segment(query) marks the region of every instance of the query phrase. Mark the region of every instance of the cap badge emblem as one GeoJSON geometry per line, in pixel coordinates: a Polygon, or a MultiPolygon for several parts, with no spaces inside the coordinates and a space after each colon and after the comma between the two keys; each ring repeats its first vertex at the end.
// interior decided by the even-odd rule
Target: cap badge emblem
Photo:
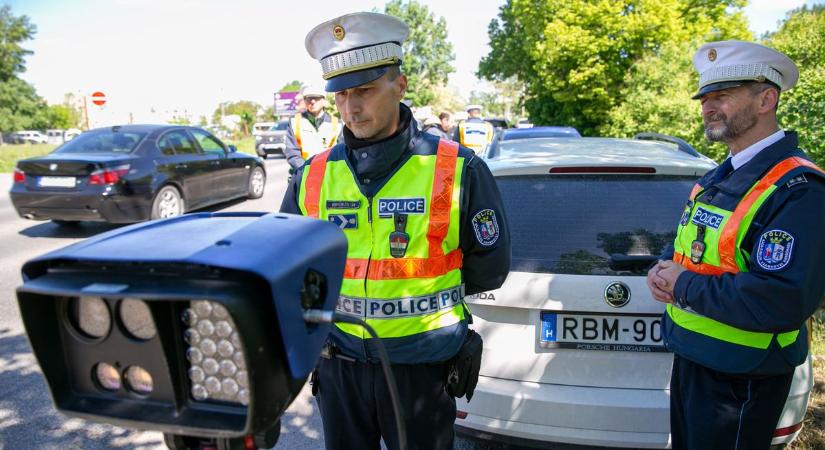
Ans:
{"type": "Polygon", "coordinates": [[[708,52],[708,60],[712,62],[716,60],[717,56],[717,51],[713,48],[711,48],[708,52]]]}
{"type": "Polygon", "coordinates": [[[340,25],[335,25],[333,28],[332,33],[334,38],[339,41],[343,40],[346,34],[344,28],[340,25]]]}

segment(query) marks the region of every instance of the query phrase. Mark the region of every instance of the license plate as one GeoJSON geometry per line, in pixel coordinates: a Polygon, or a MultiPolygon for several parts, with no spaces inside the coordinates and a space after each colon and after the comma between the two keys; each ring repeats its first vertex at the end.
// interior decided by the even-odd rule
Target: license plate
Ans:
{"type": "Polygon", "coordinates": [[[594,314],[590,313],[554,312],[541,312],[541,333],[539,337],[539,346],[547,348],[567,348],[583,350],[649,352],[666,352],[662,342],[661,315],[594,314]]]}
{"type": "Polygon", "coordinates": [[[39,186],[44,187],[55,187],[70,188],[74,188],[76,184],[76,180],[75,177],[64,177],[44,176],[39,178],[39,186]]]}

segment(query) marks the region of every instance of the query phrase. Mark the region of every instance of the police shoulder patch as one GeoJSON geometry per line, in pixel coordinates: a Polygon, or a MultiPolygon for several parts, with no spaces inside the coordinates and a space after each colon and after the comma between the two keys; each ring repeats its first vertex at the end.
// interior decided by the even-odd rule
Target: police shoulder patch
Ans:
{"type": "Polygon", "coordinates": [[[783,269],[790,263],[795,239],[791,234],[783,230],[777,230],[766,231],[761,236],[759,240],[756,258],[758,264],[762,269],[770,271],[777,271],[783,269]]]}
{"type": "Polygon", "coordinates": [[[495,211],[491,209],[485,209],[476,213],[472,219],[472,224],[477,241],[484,246],[492,246],[498,239],[500,232],[496,217],[495,211]]]}

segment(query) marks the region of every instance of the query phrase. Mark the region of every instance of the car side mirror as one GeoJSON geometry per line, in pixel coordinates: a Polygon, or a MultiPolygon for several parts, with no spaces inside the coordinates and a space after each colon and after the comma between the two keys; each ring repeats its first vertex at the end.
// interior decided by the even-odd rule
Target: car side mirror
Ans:
{"type": "Polygon", "coordinates": [[[230,144],[229,146],[228,144],[228,148],[231,154],[238,151],[236,146],[230,144]]]}

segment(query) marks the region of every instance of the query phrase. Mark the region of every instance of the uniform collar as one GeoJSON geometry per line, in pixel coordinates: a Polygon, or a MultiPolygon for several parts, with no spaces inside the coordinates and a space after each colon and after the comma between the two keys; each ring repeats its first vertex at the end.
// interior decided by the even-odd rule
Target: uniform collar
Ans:
{"type": "Polygon", "coordinates": [[[769,169],[782,160],[790,156],[798,147],[798,140],[796,131],[789,131],[784,133],[784,137],[762,149],[752,157],[752,159],[738,169],[734,171],[716,185],[721,191],[735,195],[743,195],[749,190],[756,180],[760,179],[769,169]]]}
{"type": "Polygon", "coordinates": [[[400,119],[399,130],[388,138],[375,142],[364,141],[355,137],[348,128],[344,127],[344,139],[346,146],[347,156],[356,174],[360,181],[369,180],[379,180],[384,178],[394,169],[396,164],[407,150],[413,145],[413,141],[419,132],[412,117],[411,111],[404,104],[400,104],[400,119]]]}
{"type": "Polygon", "coordinates": [[[780,130],[747,147],[735,155],[731,156],[731,161],[733,166],[733,170],[737,170],[748,162],[763,149],[780,140],[785,136],[785,132],[780,129],[780,130]]]}

